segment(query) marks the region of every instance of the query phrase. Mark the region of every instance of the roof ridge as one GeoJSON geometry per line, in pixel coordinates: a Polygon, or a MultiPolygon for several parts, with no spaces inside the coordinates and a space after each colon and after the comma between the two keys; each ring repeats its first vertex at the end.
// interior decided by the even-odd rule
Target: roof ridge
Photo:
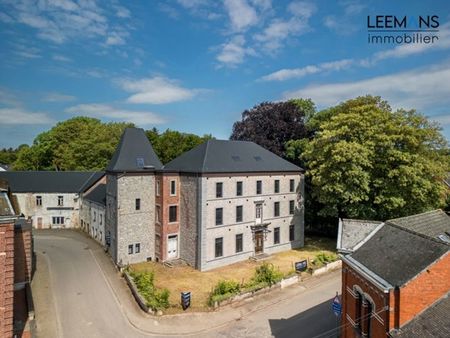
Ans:
{"type": "Polygon", "coordinates": [[[440,212],[444,213],[442,209],[435,209],[433,210],[428,211],[418,214],[412,215],[400,217],[388,220],[389,221],[393,221],[398,220],[405,219],[413,217],[421,216],[422,215],[431,213],[440,212]]]}

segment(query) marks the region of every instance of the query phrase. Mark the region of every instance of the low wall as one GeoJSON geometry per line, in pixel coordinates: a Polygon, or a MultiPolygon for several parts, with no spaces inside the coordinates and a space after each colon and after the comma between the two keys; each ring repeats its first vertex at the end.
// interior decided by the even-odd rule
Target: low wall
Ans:
{"type": "Polygon", "coordinates": [[[329,271],[337,269],[341,267],[342,266],[342,262],[343,261],[340,260],[330,263],[323,267],[315,270],[313,270],[312,274],[313,276],[317,276],[325,273],[329,271]]]}
{"type": "Polygon", "coordinates": [[[145,299],[141,296],[131,276],[126,272],[123,273],[123,274],[126,281],[132,293],[138,304],[144,312],[150,313],[151,312],[149,308],[146,303],[145,299]]]}

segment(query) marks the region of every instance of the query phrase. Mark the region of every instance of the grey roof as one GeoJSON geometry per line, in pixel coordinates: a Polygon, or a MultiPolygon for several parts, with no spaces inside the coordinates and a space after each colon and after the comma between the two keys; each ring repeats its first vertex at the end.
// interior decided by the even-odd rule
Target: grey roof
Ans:
{"type": "Polygon", "coordinates": [[[80,189],[81,192],[84,192],[94,185],[97,181],[101,179],[105,174],[104,170],[100,172],[93,172],[91,176],[92,177],[89,177],[80,189]]]}
{"type": "Polygon", "coordinates": [[[22,193],[26,192],[37,193],[79,193],[84,185],[89,180],[98,179],[105,173],[101,172],[91,172],[69,171],[2,171],[0,174],[0,179],[5,179],[8,183],[11,191],[15,193],[22,193]]]}
{"type": "Polygon", "coordinates": [[[0,190],[0,216],[10,216],[15,215],[15,213],[9,198],[7,191],[3,190],[0,190]]]}
{"type": "Polygon", "coordinates": [[[101,183],[95,187],[88,193],[82,197],[86,199],[97,203],[102,205],[106,205],[106,184],[102,183],[101,183]]]}
{"type": "Polygon", "coordinates": [[[164,169],[170,171],[200,173],[225,173],[248,172],[298,172],[303,170],[301,168],[287,161],[258,145],[252,142],[245,141],[213,140],[209,140],[204,143],[179,156],[164,166],[164,169]]]}
{"type": "Polygon", "coordinates": [[[356,246],[365,240],[372,232],[376,230],[378,226],[383,223],[379,221],[364,220],[350,219],[342,219],[339,223],[337,249],[342,252],[353,252],[356,246]]]}
{"type": "Polygon", "coordinates": [[[433,210],[435,211],[426,212],[421,214],[400,218],[389,220],[388,222],[409,230],[413,231],[432,238],[439,238],[439,236],[446,236],[450,238],[450,217],[444,211],[440,210],[433,210]]]}
{"type": "Polygon", "coordinates": [[[135,128],[126,128],[121,137],[120,141],[112,158],[105,171],[116,172],[138,172],[152,170],[158,170],[162,168],[162,164],[152,147],[143,129],[135,128]]]}
{"type": "Polygon", "coordinates": [[[0,164],[0,171],[8,171],[10,168],[10,166],[6,164],[0,164]]]}
{"type": "Polygon", "coordinates": [[[395,286],[401,286],[420,273],[427,267],[448,252],[450,245],[438,241],[422,235],[388,223],[379,230],[365,243],[352,254],[350,256],[374,273],[386,281],[395,286]]]}
{"type": "Polygon", "coordinates": [[[448,293],[420,314],[416,316],[399,330],[390,333],[391,337],[412,338],[446,338],[450,337],[450,297],[448,293]]]}

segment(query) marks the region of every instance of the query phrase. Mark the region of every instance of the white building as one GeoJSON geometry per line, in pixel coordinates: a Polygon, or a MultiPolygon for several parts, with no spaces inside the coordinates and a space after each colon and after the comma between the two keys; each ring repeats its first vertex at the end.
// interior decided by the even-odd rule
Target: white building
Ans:
{"type": "Polygon", "coordinates": [[[106,178],[104,175],[103,178],[98,181],[91,187],[83,193],[80,209],[80,225],[81,229],[90,235],[94,239],[104,246],[105,244],[105,221],[106,207],[106,178]]]}

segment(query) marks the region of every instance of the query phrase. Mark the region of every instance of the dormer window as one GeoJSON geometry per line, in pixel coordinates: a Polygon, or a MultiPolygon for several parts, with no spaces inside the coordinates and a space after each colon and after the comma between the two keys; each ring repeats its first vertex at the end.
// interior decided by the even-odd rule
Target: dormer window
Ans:
{"type": "Polygon", "coordinates": [[[144,166],[144,158],[142,157],[137,157],[136,160],[136,164],[138,168],[143,168],[144,166]]]}

